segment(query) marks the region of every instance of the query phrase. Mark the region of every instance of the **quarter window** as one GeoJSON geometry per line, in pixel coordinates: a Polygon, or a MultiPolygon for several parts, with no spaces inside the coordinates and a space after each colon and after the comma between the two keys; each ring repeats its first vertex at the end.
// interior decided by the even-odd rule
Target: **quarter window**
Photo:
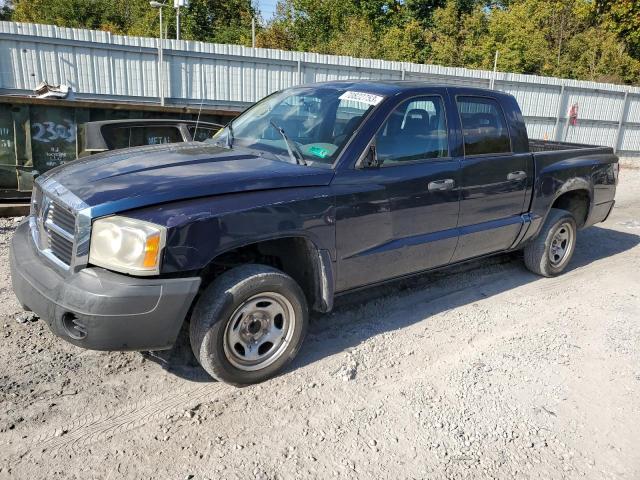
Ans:
{"type": "Polygon", "coordinates": [[[376,137],[376,147],[378,159],[385,165],[402,162],[448,157],[448,135],[443,102],[440,97],[429,96],[416,98],[406,101],[398,106],[387,119],[376,137]]]}
{"type": "Polygon", "coordinates": [[[494,154],[507,153],[511,151],[510,139],[506,121],[503,113],[496,100],[490,98],[476,97],[458,97],[457,102],[463,129],[465,155],[494,154]]]}

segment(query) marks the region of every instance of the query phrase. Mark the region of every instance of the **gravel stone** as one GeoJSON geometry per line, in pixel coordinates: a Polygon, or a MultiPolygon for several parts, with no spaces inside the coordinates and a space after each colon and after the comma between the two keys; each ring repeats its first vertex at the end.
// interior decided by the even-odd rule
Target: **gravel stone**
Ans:
{"type": "Polygon", "coordinates": [[[595,479],[640,479],[640,410],[640,229],[640,169],[622,169],[615,207],[606,223],[582,230],[568,272],[555,278],[538,278],[524,269],[517,253],[484,259],[336,299],[336,308],[330,315],[313,315],[301,353],[282,375],[260,385],[237,388],[211,381],[191,354],[187,329],[182,331],[174,348],[154,356],[133,352],[100,352],[79,349],[52,334],[44,321],[19,326],[19,317],[29,321],[11,290],[8,251],[16,220],[0,218],[0,405],[0,478],[126,478],[269,479],[310,478],[379,479],[595,479]]]}

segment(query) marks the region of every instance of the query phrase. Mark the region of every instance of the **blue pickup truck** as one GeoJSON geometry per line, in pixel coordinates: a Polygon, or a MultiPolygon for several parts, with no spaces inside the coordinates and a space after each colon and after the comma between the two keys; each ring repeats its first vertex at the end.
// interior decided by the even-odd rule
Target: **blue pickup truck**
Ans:
{"type": "Polygon", "coordinates": [[[184,322],[188,322],[193,352],[206,371],[219,380],[241,386],[262,381],[280,372],[302,347],[310,310],[329,312],[337,295],[383,282],[501,252],[522,250],[526,267],[543,276],[556,276],[568,266],[577,241],[577,230],[605,220],[612,209],[618,177],[618,160],[611,148],[529,140],[515,97],[497,91],[411,82],[342,81],[307,85],[276,92],[252,106],[206,142],[148,146],[108,152],[69,163],[41,175],[35,183],[30,214],[14,233],[11,250],[12,286],[22,305],[44,319],[55,334],[80,347],[105,350],[157,350],[172,347],[184,322]]]}

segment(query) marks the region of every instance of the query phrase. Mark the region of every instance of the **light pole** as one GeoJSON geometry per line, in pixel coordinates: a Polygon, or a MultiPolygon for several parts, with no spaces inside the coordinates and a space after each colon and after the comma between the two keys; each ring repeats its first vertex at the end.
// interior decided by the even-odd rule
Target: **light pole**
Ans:
{"type": "Polygon", "coordinates": [[[188,6],[187,1],[188,0],[174,0],[174,7],[176,10],[176,40],[180,40],[180,8],[188,6]]]}
{"type": "Polygon", "coordinates": [[[180,5],[178,4],[176,8],[176,40],[179,40],[180,38],[180,5]]]}
{"type": "Polygon", "coordinates": [[[162,107],[165,105],[164,88],[164,74],[163,51],[163,8],[166,4],[153,0],[149,2],[151,7],[159,9],[160,29],[158,49],[158,83],[160,103],[162,107]]]}

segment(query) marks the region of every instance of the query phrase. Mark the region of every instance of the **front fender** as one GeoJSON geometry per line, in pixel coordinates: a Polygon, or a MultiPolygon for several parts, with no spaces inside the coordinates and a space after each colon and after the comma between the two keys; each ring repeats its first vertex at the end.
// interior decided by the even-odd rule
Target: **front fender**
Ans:
{"type": "Polygon", "coordinates": [[[254,243],[288,237],[299,237],[308,240],[319,250],[325,250],[335,259],[335,218],[333,198],[325,187],[309,187],[305,188],[269,190],[202,198],[179,202],[127,212],[128,216],[167,226],[167,238],[161,274],[171,274],[200,271],[209,265],[213,259],[228,251],[254,243]]]}

